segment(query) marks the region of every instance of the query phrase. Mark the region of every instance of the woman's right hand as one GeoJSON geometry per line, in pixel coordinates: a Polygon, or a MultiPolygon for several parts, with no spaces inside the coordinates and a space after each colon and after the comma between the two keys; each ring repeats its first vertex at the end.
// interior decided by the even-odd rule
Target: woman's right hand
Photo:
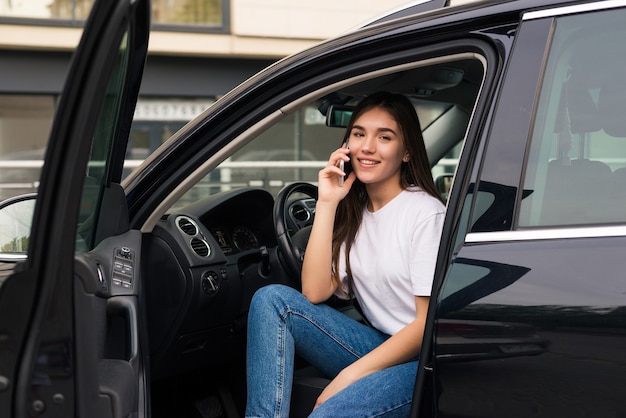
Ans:
{"type": "Polygon", "coordinates": [[[345,163],[350,162],[349,149],[343,147],[334,151],[331,155],[326,166],[318,172],[318,202],[331,203],[337,203],[345,197],[354,183],[356,176],[352,171],[342,183],[341,179],[344,177],[344,173],[339,166],[341,161],[345,163]]]}
{"type": "Polygon", "coordinates": [[[315,216],[306,249],[301,273],[302,292],[308,300],[314,303],[320,303],[325,301],[333,294],[337,287],[332,275],[332,243],[334,222],[338,203],[346,196],[356,179],[356,175],[352,173],[345,179],[342,186],[340,180],[345,174],[339,167],[340,160],[346,162],[350,160],[348,148],[340,148],[332,153],[327,164],[318,174],[318,196],[316,207],[315,216]]]}

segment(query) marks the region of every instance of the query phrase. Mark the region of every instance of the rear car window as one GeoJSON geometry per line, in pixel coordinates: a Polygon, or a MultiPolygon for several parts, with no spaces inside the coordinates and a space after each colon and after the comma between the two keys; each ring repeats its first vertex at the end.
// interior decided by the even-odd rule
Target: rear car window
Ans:
{"type": "Polygon", "coordinates": [[[523,184],[524,191],[518,223],[520,227],[535,227],[623,223],[626,219],[626,117],[626,79],[623,74],[626,63],[626,31],[622,23],[626,18],[626,10],[614,10],[558,18],[539,98],[523,184]]]}

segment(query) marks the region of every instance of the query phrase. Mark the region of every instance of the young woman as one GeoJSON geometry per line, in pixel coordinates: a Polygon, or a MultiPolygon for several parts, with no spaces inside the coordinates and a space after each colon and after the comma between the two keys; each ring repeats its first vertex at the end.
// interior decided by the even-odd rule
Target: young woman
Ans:
{"type": "Polygon", "coordinates": [[[247,417],[288,417],[289,411],[295,352],[333,380],[318,398],[312,417],[407,416],[409,412],[431,288],[445,209],[434,185],[417,115],[410,101],[401,95],[382,92],[370,95],[361,101],[354,111],[345,135],[343,146],[332,153],[326,167],[320,171],[316,213],[302,269],[302,293],[285,286],[271,285],[260,289],[254,296],[249,313],[247,361],[248,383],[247,417]],[[371,326],[353,320],[323,303],[333,295],[346,298],[355,297],[371,326]],[[351,164],[353,170],[343,182],[342,162],[351,164]]]}

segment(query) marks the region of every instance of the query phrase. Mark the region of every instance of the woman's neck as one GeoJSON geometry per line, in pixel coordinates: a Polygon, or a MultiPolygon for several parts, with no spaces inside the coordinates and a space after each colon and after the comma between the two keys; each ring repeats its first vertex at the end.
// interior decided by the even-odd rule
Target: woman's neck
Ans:
{"type": "Polygon", "coordinates": [[[404,190],[397,182],[393,184],[367,184],[366,189],[369,201],[367,207],[370,212],[375,212],[383,207],[404,190]]]}

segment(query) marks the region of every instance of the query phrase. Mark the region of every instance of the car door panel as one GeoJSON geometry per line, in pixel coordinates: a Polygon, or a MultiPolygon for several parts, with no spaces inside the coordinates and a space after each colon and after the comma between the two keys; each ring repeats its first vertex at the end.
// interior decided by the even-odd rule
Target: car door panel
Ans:
{"type": "MultiPolygon", "coordinates": [[[[127,137],[130,122],[145,60],[149,21],[149,5],[145,0],[96,1],[68,73],[68,79],[59,103],[46,153],[29,242],[27,259],[16,266],[17,273],[6,278],[0,290],[0,354],[0,376],[4,389],[0,391],[0,417],[50,416],[124,417],[146,410],[142,405],[147,402],[140,355],[117,359],[107,355],[106,346],[115,347],[121,341],[112,341],[107,332],[110,323],[123,322],[128,330],[122,340],[134,342],[139,354],[137,332],[136,295],[122,308],[107,308],[121,305],[109,302],[94,258],[99,252],[89,253],[98,240],[103,240],[113,231],[119,234],[128,215],[118,210],[122,222],[116,222],[117,228],[104,227],[98,220],[105,190],[112,190],[110,181],[119,178],[127,137]]],[[[112,265],[112,253],[107,255],[101,265],[112,265]]]]}
{"type": "MultiPolygon", "coordinates": [[[[81,344],[77,349],[76,356],[79,369],[86,370],[96,364],[96,371],[99,378],[98,396],[108,401],[106,409],[112,410],[112,417],[124,417],[137,410],[138,394],[137,382],[140,378],[140,340],[139,333],[140,309],[138,305],[137,290],[139,286],[139,275],[135,271],[134,266],[139,264],[139,250],[141,246],[141,234],[137,231],[130,231],[122,235],[106,239],[95,249],[88,253],[77,255],[75,264],[76,280],[75,296],[76,310],[84,314],[76,316],[77,333],[82,334],[81,344]]],[[[90,374],[85,374],[85,380],[91,379],[90,374]]]]}
{"type": "MultiPolygon", "coordinates": [[[[464,246],[449,273],[449,285],[442,288],[440,306],[445,306],[446,299],[467,293],[465,303],[439,316],[435,351],[436,377],[441,389],[439,400],[439,417],[463,416],[472,417],[497,416],[610,416],[615,413],[616,400],[620,398],[626,375],[625,359],[626,339],[619,331],[624,324],[623,279],[626,263],[621,253],[626,240],[622,237],[596,239],[536,240],[509,242],[478,243],[464,246]],[[504,287],[496,286],[493,293],[472,294],[470,283],[476,283],[492,274],[494,264],[508,264],[508,273],[517,270],[524,273],[504,287]],[[480,345],[480,350],[453,353],[446,356],[444,343],[453,330],[457,346],[475,347],[480,345]],[[481,262],[482,270],[468,268],[481,262]],[[597,277],[598,266],[604,266],[601,277],[597,277]],[[451,330],[450,321],[456,321],[459,326],[451,330]]],[[[505,275],[500,272],[497,276],[501,280],[505,275]]]]}

